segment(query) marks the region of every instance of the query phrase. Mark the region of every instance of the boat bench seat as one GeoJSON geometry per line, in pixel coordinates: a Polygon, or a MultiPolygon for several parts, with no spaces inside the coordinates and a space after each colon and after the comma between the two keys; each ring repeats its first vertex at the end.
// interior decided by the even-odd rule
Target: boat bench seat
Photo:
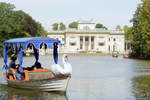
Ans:
{"type": "Polygon", "coordinates": [[[54,74],[48,69],[37,69],[32,71],[24,70],[25,74],[25,80],[38,80],[50,78],[50,77],[54,77],[54,74]]]}

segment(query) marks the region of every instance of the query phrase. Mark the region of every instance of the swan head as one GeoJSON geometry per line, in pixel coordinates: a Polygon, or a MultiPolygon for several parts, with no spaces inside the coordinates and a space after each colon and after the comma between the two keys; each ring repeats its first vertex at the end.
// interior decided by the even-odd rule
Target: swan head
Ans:
{"type": "Polygon", "coordinates": [[[63,56],[64,61],[67,62],[68,61],[68,57],[65,53],[63,56]]]}

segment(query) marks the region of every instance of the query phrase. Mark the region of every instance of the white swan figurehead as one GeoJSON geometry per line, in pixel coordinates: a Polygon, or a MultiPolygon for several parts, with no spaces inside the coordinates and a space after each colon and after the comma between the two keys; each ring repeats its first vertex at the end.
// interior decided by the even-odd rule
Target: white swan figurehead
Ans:
{"type": "Polygon", "coordinates": [[[58,64],[53,64],[51,67],[52,72],[56,75],[65,74],[71,74],[72,72],[72,67],[70,63],[68,61],[68,57],[65,53],[62,58],[63,66],[61,66],[58,64]]]}
{"type": "Polygon", "coordinates": [[[62,59],[64,67],[65,73],[66,74],[71,74],[72,72],[72,66],[71,65],[68,61],[68,56],[65,54],[64,54],[62,59]]]}

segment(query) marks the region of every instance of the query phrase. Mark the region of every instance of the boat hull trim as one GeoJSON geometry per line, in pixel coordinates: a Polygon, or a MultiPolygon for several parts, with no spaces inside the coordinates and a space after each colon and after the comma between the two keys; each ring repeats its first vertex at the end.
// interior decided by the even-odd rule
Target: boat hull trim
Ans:
{"type": "Polygon", "coordinates": [[[70,78],[70,76],[66,77],[56,78],[51,79],[53,78],[42,80],[36,80],[30,81],[16,80],[12,80],[6,79],[8,84],[8,86],[16,88],[19,88],[32,90],[43,91],[48,91],[46,92],[51,91],[66,91],[70,78]]]}

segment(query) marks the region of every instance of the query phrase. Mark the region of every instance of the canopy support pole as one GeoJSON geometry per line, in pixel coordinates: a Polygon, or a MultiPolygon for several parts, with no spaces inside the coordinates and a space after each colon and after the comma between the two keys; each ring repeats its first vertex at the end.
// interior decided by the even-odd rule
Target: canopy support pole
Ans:
{"type": "Polygon", "coordinates": [[[53,54],[53,56],[55,64],[58,64],[58,53],[57,48],[58,50],[58,45],[55,41],[54,45],[53,54]]]}
{"type": "Polygon", "coordinates": [[[20,66],[19,67],[19,72],[22,72],[20,73],[24,72],[22,66],[23,61],[23,57],[22,48],[20,48],[18,54],[18,61],[20,66]]]}
{"type": "Polygon", "coordinates": [[[33,45],[35,59],[36,59],[36,63],[37,61],[38,63],[39,57],[38,49],[36,49],[33,45]]]}
{"type": "Polygon", "coordinates": [[[6,45],[4,43],[3,50],[3,56],[4,62],[3,69],[7,70],[8,68],[7,62],[8,54],[8,49],[6,45]]]}

